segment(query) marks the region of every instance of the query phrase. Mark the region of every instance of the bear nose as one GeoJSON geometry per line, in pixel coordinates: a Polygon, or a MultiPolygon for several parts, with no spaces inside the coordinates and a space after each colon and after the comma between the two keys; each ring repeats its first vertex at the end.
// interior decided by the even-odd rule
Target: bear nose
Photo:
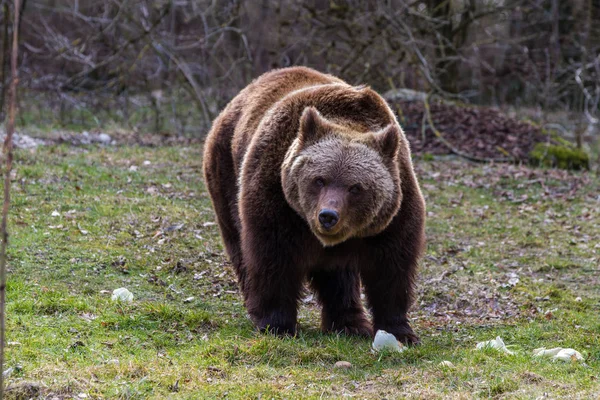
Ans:
{"type": "Polygon", "coordinates": [[[336,225],[339,219],[339,216],[337,212],[333,210],[327,209],[322,209],[319,213],[318,217],[321,224],[325,229],[330,229],[336,225]]]}

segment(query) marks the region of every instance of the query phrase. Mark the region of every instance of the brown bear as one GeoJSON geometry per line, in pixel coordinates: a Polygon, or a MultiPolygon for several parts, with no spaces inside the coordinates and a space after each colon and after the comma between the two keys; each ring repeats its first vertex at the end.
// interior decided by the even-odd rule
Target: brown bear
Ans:
{"type": "Polygon", "coordinates": [[[215,120],[205,143],[204,158],[205,179],[216,213],[225,248],[235,269],[249,315],[259,330],[292,334],[296,331],[298,302],[307,278],[322,306],[322,330],[370,336],[379,329],[392,333],[402,342],[413,344],[419,340],[409,325],[406,313],[413,299],[415,274],[424,245],[425,203],[413,170],[408,142],[388,105],[377,93],[367,87],[354,87],[334,77],[302,66],[271,71],[259,77],[237,95],[215,120]],[[365,291],[374,322],[369,322],[361,301],[361,281],[365,291]]]}

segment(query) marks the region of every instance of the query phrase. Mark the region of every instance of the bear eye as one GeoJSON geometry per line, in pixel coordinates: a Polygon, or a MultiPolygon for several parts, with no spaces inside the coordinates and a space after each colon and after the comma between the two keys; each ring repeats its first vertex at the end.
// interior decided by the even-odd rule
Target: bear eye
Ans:
{"type": "Polygon", "coordinates": [[[314,182],[315,182],[315,184],[319,187],[323,187],[325,186],[325,182],[323,178],[317,177],[319,178],[316,178],[314,182]]]}
{"type": "Polygon", "coordinates": [[[351,186],[349,190],[352,194],[356,194],[360,193],[362,189],[360,185],[358,184],[354,184],[356,185],[351,186]]]}

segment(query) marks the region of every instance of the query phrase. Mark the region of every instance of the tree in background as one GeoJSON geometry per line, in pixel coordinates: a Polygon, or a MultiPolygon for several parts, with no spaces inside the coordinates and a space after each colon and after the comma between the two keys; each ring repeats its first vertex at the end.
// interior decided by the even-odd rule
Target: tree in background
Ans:
{"type": "MultiPolygon", "coordinates": [[[[276,0],[245,1],[241,0],[106,0],[93,2],[77,0],[28,0],[23,12],[22,81],[29,95],[46,99],[53,109],[39,108],[39,118],[81,114],[82,122],[116,111],[121,120],[156,131],[170,129],[182,134],[203,135],[215,115],[232,96],[252,79],[271,68],[303,64],[338,75],[352,83],[366,83],[381,91],[402,87],[410,88],[478,104],[527,106],[547,110],[568,110],[584,113],[583,125],[594,123],[598,108],[600,31],[594,22],[600,15],[600,0],[378,0],[312,0],[308,1],[276,0]]],[[[10,17],[5,8],[4,21],[10,17]]]]}

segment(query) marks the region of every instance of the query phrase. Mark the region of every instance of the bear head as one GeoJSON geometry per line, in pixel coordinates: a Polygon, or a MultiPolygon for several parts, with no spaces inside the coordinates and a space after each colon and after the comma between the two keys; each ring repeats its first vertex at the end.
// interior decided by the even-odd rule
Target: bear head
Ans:
{"type": "Polygon", "coordinates": [[[399,209],[401,200],[400,181],[397,159],[402,132],[395,122],[376,132],[361,132],[323,117],[314,107],[307,107],[301,115],[298,135],[288,150],[281,169],[282,185],[287,202],[308,224],[312,232],[324,246],[333,246],[351,238],[375,235],[385,229],[399,209]]]}

